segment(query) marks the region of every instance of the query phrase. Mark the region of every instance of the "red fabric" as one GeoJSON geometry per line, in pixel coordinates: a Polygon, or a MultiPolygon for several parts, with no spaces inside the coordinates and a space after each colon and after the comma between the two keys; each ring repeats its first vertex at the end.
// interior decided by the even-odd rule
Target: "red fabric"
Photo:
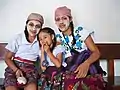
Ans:
{"type": "Polygon", "coordinates": [[[19,57],[14,57],[14,60],[19,61],[20,61],[30,64],[34,64],[34,61],[26,60],[28,59],[23,59],[19,57]]]}

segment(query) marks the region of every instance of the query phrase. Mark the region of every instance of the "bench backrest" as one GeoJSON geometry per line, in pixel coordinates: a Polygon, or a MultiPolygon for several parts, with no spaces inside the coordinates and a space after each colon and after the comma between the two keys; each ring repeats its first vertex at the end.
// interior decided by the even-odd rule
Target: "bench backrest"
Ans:
{"type": "Polygon", "coordinates": [[[8,44],[6,43],[0,43],[0,60],[4,60],[4,56],[6,51],[5,46],[8,44]]]}

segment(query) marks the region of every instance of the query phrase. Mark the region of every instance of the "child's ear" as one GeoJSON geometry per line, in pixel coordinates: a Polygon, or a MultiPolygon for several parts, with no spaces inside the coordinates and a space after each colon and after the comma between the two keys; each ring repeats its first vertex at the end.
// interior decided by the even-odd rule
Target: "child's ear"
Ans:
{"type": "Polygon", "coordinates": [[[52,40],[54,40],[54,36],[55,37],[52,33],[52,40]]]}

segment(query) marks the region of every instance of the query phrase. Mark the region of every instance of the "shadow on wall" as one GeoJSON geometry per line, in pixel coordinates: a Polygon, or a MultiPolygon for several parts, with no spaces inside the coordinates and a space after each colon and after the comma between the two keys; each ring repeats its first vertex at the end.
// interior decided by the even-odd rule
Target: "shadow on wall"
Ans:
{"type": "Polygon", "coordinates": [[[6,51],[5,48],[5,47],[7,43],[0,43],[0,78],[4,78],[4,73],[5,69],[7,66],[4,60],[4,56],[6,51]]]}
{"type": "Polygon", "coordinates": [[[5,62],[3,61],[5,60],[1,60],[0,63],[0,78],[4,78],[4,75],[5,69],[7,66],[5,62]]]}

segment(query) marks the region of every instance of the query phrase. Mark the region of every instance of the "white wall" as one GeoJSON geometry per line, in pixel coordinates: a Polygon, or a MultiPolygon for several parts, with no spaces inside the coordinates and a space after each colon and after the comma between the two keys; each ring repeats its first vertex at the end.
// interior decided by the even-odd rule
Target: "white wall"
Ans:
{"type": "MultiPolygon", "coordinates": [[[[120,0],[0,0],[0,27],[1,31],[0,36],[0,42],[8,42],[14,35],[15,34],[20,32],[24,30],[25,22],[28,15],[32,12],[37,12],[43,15],[45,19],[45,23],[44,26],[49,26],[55,28],[56,28],[55,24],[54,23],[54,11],[56,7],[66,5],[72,9],[72,12],[75,25],[81,25],[87,28],[95,31],[95,42],[113,42],[117,43],[120,42],[120,35],[119,37],[120,29],[119,31],[120,25],[120,0]]],[[[106,64],[102,63],[103,67],[106,68],[106,64]]],[[[117,75],[120,74],[117,70],[116,76],[117,75]]],[[[118,67],[116,64],[116,68],[118,68],[118,67]]],[[[0,66],[1,67],[1,64],[0,66]]],[[[0,68],[1,69],[3,68],[0,68]]],[[[0,71],[1,73],[1,70],[0,71]]]]}

